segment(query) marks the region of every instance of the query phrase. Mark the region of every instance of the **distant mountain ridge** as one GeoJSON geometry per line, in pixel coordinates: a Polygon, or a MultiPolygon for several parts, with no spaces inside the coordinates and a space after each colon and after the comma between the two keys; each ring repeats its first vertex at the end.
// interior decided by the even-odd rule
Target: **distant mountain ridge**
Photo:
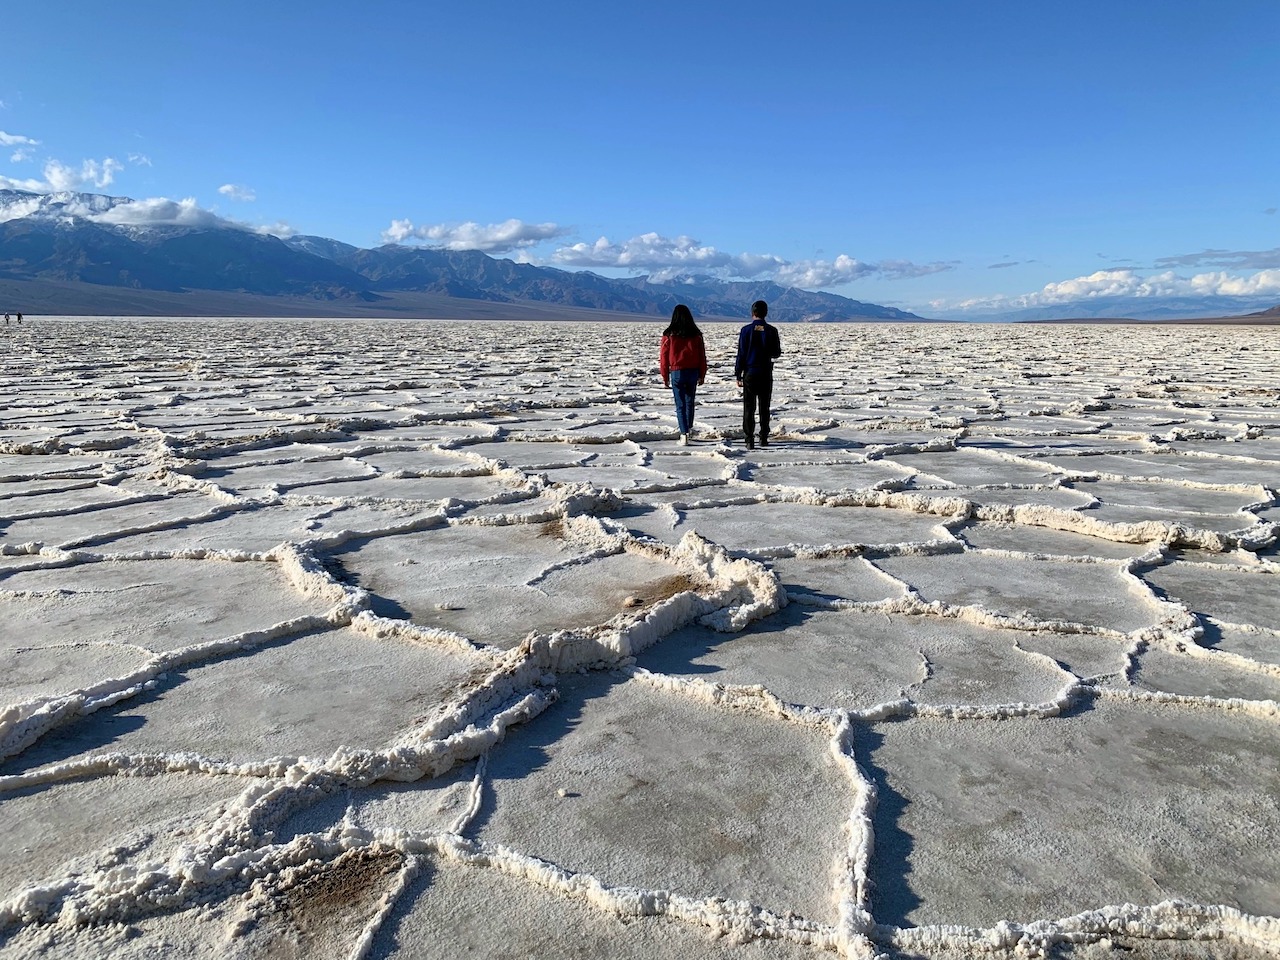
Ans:
{"type": "Polygon", "coordinates": [[[168,201],[135,203],[130,198],[80,193],[40,194],[0,189],[0,280],[10,301],[38,285],[40,313],[64,312],[59,303],[76,304],[75,313],[93,307],[93,287],[116,289],[101,313],[118,314],[132,307],[141,315],[166,315],[186,302],[191,313],[209,315],[205,299],[263,316],[304,313],[314,303],[319,315],[404,316],[418,305],[451,308],[458,318],[481,316],[546,317],[550,308],[569,310],[575,316],[601,312],[668,317],[676,303],[687,303],[698,317],[743,318],[756,298],[769,301],[771,318],[782,322],[913,321],[925,319],[909,312],[826,293],[806,291],[769,282],[730,281],[692,276],[657,283],[644,276],[620,279],[496,259],[478,251],[451,251],[391,244],[367,250],[324,237],[295,236],[286,240],[238,226],[194,207],[168,201]]]}

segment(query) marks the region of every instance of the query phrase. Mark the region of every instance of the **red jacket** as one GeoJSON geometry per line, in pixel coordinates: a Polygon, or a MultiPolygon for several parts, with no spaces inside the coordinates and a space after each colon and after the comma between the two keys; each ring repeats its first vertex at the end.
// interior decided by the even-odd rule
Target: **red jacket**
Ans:
{"type": "Polygon", "coordinates": [[[672,370],[687,369],[698,369],[700,379],[705,379],[708,368],[703,337],[681,337],[664,335],[661,340],[660,357],[660,372],[665,384],[668,382],[669,375],[672,370]]]}

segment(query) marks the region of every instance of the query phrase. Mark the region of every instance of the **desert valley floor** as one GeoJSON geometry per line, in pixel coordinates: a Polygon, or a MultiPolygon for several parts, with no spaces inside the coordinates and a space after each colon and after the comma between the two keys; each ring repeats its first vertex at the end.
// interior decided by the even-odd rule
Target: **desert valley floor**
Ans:
{"type": "Polygon", "coordinates": [[[1254,958],[1280,953],[1280,334],[1273,328],[926,325],[783,325],[771,445],[746,451],[732,369],[735,327],[705,325],[712,364],[690,446],[677,445],[673,406],[656,373],[659,324],[44,319],[5,329],[0,409],[0,957],[608,957],[615,958],[1000,957],[1254,958]]]}

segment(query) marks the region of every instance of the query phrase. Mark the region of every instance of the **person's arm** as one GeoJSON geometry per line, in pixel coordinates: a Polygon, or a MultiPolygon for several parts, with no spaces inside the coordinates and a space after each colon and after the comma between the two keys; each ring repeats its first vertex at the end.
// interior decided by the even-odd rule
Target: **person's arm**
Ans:
{"type": "Polygon", "coordinates": [[[775,327],[771,327],[771,356],[775,359],[781,355],[782,351],[780,341],[780,335],[775,327]]]}
{"type": "Polygon", "coordinates": [[[671,338],[665,335],[661,338],[660,351],[660,373],[665,386],[669,386],[671,338]]]}
{"type": "Polygon", "coordinates": [[[747,333],[744,331],[740,331],[738,341],[737,353],[735,363],[735,376],[738,386],[742,385],[747,345],[747,333]]]}
{"type": "Polygon", "coordinates": [[[697,346],[697,352],[700,364],[700,374],[698,384],[699,386],[704,385],[708,370],[708,364],[706,354],[704,338],[700,337],[696,340],[697,346]]]}

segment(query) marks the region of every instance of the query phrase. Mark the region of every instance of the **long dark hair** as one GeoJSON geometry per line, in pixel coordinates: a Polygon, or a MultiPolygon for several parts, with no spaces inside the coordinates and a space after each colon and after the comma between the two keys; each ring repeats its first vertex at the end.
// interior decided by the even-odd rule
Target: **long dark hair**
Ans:
{"type": "Polygon", "coordinates": [[[684,304],[677,304],[673,311],[670,324],[663,332],[663,336],[694,337],[701,337],[702,335],[695,323],[691,312],[688,306],[684,304]]]}

